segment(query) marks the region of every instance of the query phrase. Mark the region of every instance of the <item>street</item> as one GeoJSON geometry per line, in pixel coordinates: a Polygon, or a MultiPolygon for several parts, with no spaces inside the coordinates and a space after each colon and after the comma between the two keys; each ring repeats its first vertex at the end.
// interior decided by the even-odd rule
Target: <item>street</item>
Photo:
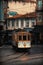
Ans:
{"type": "Polygon", "coordinates": [[[0,57],[0,62],[1,64],[0,65],[2,64],[3,65],[41,65],[43,62],[43,45],[32,45],[32,48],[30,49],[30,53],[28,49],[28,51],[22,50],[23,51],[19,50],[21,51],[15,51],[17,50],[13,49],[11,45],[7,46],[9,45],[4,45],[0,47],[0,52],[1,50],[0,57]]]}

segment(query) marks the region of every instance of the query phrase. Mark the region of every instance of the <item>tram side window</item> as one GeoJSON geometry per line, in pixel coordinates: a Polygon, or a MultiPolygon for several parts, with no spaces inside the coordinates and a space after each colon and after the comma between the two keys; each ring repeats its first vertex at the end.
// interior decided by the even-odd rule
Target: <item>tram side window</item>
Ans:
{"type": "Polygon", "coordinates": [[[22,36],[19,36],[19,40],[22,40],[22,36]]]}
{"type": "Polygon", "coordinates": [[[29,34],[28,36],[28,40],[30,40],[29,34]]]}
{"type": "Polygon", "coordinates": [[[23,39],[24,40],[26,40],[26,36],[24,34],[23,39]]]}

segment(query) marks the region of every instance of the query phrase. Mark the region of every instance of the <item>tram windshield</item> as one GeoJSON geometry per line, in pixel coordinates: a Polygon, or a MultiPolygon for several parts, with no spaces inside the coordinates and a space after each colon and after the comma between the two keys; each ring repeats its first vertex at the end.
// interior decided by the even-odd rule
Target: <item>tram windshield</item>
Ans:
{"type": "Polygon", "coordinates": [[[22,40],[22,36],[19,36],[19,40],[22,40]]]}
{"type": "Polygon", "coordinates": [[[28,35],[18,35],[18,40],[21,41],[25,41],[30,40],[30,36],[28,35]]]}
{"type": "Polygon", "coordinates": [[[26,40],[26,35],[24,35],[23,38],[23,40],[26,40]]]}

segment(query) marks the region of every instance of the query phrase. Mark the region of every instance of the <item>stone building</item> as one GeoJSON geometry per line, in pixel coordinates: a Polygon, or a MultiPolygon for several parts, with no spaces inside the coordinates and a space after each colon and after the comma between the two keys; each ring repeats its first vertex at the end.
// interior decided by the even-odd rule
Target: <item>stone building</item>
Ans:
{"type": "Polygon", "coordinates": [[[34,27],[36,24],[36,14],[34,13],[30,13],[32,14],[20,15],[16,15],[13,17],[9,17],[5,20],[8,20],[6,22],[8,31],[9,30],[10,30],[13,29],[11,30],[17,29],[21,28],[19,29],[27,28],[34,28],[34,27]]]}
{"type": "MultiPolygon", "coordinates": [[[[29,6],[30,6],[29,9],[30,9],[31,6],[31,10],[28,10],[30,13],[26,13],[26,14],[19,14],[18,13],[15,15],[15,14],[17,10],[16,11],[13,11],[14,9],[11,10],[11,7],[14,8],[13,4],[16,4],[12,2],[15,2],[15,0],[12,1],[12,0],[8,1],[9,4],[10,6],[10,3],[13,3],[12,6],[10,7],[11,12],[9,11],[9,8],[7,9],[8,17],[6,18],[6,28],[7,28],[7,30],[14,30],[14,29],[19,29],[20,27],[22,30],[23,28],[34,28],[34,25],[36,25],[36,11],[35,10],[36,8],[33,8],[33,4],[35,4],[35,7],[36,7],[36,1],[33,1],[33,0],[28,0],[26,1],[26,0],[23,0],[23,3],[21,4],[22,6],[21,7],[27,6],[25,5],[28,2],[30,3],[29,6]],[[32,10],[32,8],[34,9],[34,11],[32,10]],[[32,4],[32,6],[30,4],[32,4]],[[11,16],[13,14],[13,16],[11,16]],[[9,15],[9,14],[11,14],[9,15]],[[24,1],[25,1],[25,2],[24,1]],[[10,2],[10,3],[9,3],[10,2]],[[23,4],[23,5],[22,4],[23,4]],[[10,12],[10,13],[9,12],[10,12]]],[[[24,11],[22,13],[26,11],[24,11]]],[[[20,2],[20,3],[22,3],[20,2]]],[[[19,1],[19,0],[18,0],[19,1]]],[[[18,4],[18,3],[17,3],[18,4]]],[[[18,5],[19,6],[19,5],[18,5]]],[[[25,8],[24,8],[25,9],[25,8]]]]}

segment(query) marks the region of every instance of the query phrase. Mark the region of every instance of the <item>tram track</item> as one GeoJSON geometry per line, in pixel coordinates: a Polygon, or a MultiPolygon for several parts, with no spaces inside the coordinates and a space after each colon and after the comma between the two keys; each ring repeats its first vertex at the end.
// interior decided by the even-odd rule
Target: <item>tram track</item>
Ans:
{"type": "Polygon", "coordinates": [[[10,60],[10,61],[14,59],[17,59],[22,56],[26,54],[24,53],[17,53],[17,52],[11,55],[8,55],[6,58],[6,56],[2,58],[2,62],[6,62],[10,60]]]}
{"type": "Polygon", "coordinates": [[[34,48],[33,47],[31,52],[31,49],[29,54],[29,51],[23,51],[25,50],[21,51],[20,49],[21,52],[16,51],[15,48],[13,51],[12,47],[10,48],[5,48],[7,49],[3,48],[5,49],[2,48],[1,52],[2,51],[1,55],[2,53],[0,62],[6,63],[10,64],[8,63],[20,63],[24,62],[22,63],[29,61],[27,62],[34,60],[34,58],[36,62],[37,59],[41,59],[39,60],[43,59],[43,52],[41,52],[42,47],[40,50],[40,53],[39,50],[38,50],[40,47],[38,49],[36,48],[38,47],[34,48]],[[36,49],[37,49],[37,52],[35,52],[36,49]],[[3,53],[4,53],[4,54],[3,55],[3,53]],[[35,50],[34,50],[34,49],[35,49],[35,50]]]}
{"type": "Polygon", "coordinates": [[[34,54],[30,55],[26,54],[26,56],[27,56],[29,60],[40,58],[43,58],[43,53],[39,53],[41,54],[34,54]]]}
{"type": "Polygon", "coordinates": [[[27,53],[22,53],[21,55],[8,59],[3,61],[4,63],[15,62],[19,62],[24,61],[23,58],[26,58],[26,61],[31,60],[37,59],[36,60],[40,58],[40,60],[43,59],[43,53],[30,55],[27,55],[27,53]]]}
{"type": "Polygon", "coordinates": [[[36,58],[41,56],[38,55],[41,55],[42,57],[43,53],[37,54],[31,54],[30,52],[30,54],[27,52],[23,52],[19,53],[21,52],[17,52],[13,51],[15,52],[9,55],[3,56],[2,55],[2,60],[0,61],[5,62],[9,62],[15,60],[13,61],[17,60],[22,57],[26,56],[30,58],[30,59],[34,59],[34,56],[36,58]]]}

